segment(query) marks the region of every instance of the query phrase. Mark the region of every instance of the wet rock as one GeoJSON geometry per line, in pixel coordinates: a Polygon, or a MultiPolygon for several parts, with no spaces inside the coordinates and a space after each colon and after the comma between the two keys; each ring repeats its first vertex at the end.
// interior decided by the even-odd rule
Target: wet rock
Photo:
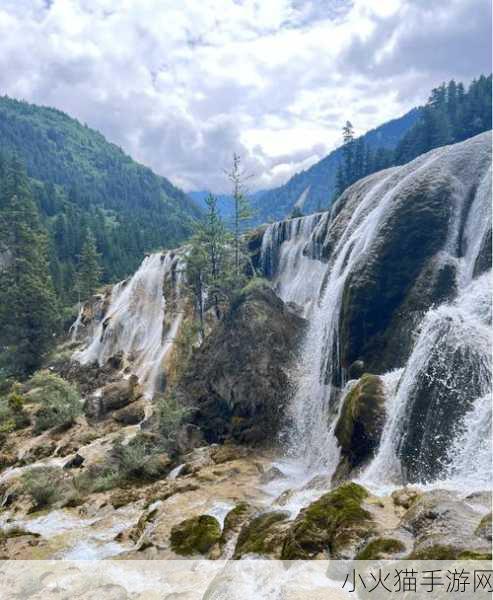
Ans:
{"type": "Polygon", "coordinates": [[[345,484],[326,494],[302,510],[289,529],[283,546],[281,558],[285,560],[306,560],[322,556],[334,558],[351,558],[354,554],[354,547],[370,537],[375,527],[371,515],[363,506],[363,502],[368,496],[368,492],[360,485],[353,483],[345,484]]]}
{"type": "Polygon", "coordinates": [[[221,545],[225,544],[236,535],[240,532],[241,529],[254,513],[254,508],[246,502],[242,501],[237,504],[225,517],[221,541],[221,545]]]}
{"type": "Polygon", "coordinates": [[[391,495],[393,502],[396,506],[401,507],[405,509],[409,509],[414,502],[418,499],[421,494],[417,489],[410,487],[405,487],[394,491],[391,495]]]}
{"type": "Polygon", "coordinates": [[[137,502],[140,498],[139,494],[135,490],[129,489],[121,489],[114,492],[110,497],[109,501],[113,508],[117,509],[127,505],[133,503],[137,502]]]}
{"type": "Polygon", "coordinates": [[[336,471],[335,480],[339,481],[347,477],[352,470],[365,464],[374,456],[380,442],[386,416],[385,407],[385,399],[382,381],[377,375],[365,374],[349,392],[343,400],[343,404],[340,416],[335,429],[335,434],[341,449],[341,459],[336,471]]]}
{"type": "Polygon", "coordinates": [[[416,500],[402,518],[401,526],[411,532],[415,538],[415,543],[411,558],[427,560],[442,560],[473,557],[484,557],[491,554],[491,543],[477,533],[478,525],[482,515],[467,502],[459,498],[456,493],[443,490],[435,490],[430,492],[423,493],[421,497],[416,500]]]}
{"type": "Polygon", "coordinates": [[[177,395],[195,408],[193,421],[201,430],[207,442],[221,442],[228,439],[247,445],[272,445],[275,441],[289,395],[289,382],[288,371],[305,326],[303,319],[291,313],[267,285],[249,287],[232,305],[230,311],[212,332],[194,355],[191,365],[177,391],[177,395]]]}
{"type": "Polygon", "coordinates": [[[283,491],[275,501],[275,505],[276,504],[280,506],[284,506],[289,503],[289,502],[293,497],[295,493],[292,489],[288,489],[284,491],[283,491]]]}
{"type": "Polygon", "coordinates": [[[287,528],[286,521],[289,519],[290,513],[283,511],[273,511],[261,515],[255,518],[242,528],[237,541],[233,558],[238,559],[248,555],[255,555],[270,556],[274,558],[280,558],[287,528]]]}
{"type": "Polygon", "coordinates": [[[201,515],[183,521],[172,528],[170,538],[171,547],[174,552],[182,556],[191,556],[197,554],[205,555],[214,545],[220,541],[221,535],[221,528],[219,522],[213,517],[209,515],[201,515]]]}
{"type": "Polygon", "coordinates": [[[276,480],[285,479],[286,475],[278,468],[273,466],[260,476],[260,482],[263,486],[276,480]]]}
{"type": "Polygon", "coordinates": [[[63,466],[64,469],[68,469],[79,468],[81,467],[84,461],[84,459],[81,455],[77,453],[74,457],[67,461],[63,466]]]}
{"type": "Polygon", "coordinates": [[[211,451],[211,455],[212,461],[216,464],[220,464],[240,459],[245,457],[247,453],[247,449],[228,444],[221,446],[216,447],[211,451]]]}
{"type": "Polygon", "coordinates": [[[358,360],[353,362],[349,368],[349,372],[348,372],[350,380],[351,379],[359,379],[365,372],[365,365],[364,361],[360,360],[358,360]]]}
{"type": "Polygon", "coordinates": [[[16,460],[17,460],[15,454],[6,452],[1,452],[0,455],[0,471],[6,468],[15,464],[16,460]]]}
{"type": "Polygon", "coordinates": [[[482,518],[478,526],[475,531],[476,535],[490,542],[492,541],[492,512],[482,518]]]}
{"type": "Polygon", "coordinates": [[[124,425],[131,425],[140,423],[144,419],[145,415],[145,400],[139,400],[127,406],[117,410],[112,413],[112,418],[116,421],[124,425]]]}
{"type": "Polygon", "coordinates": [[[122,380],[108,384],[102,388],[100,395],[90,397],[86,402],[85,411],[88,417],[92,419],[102,418],[109,413],[125,407],[138,400],[142,397],[142,390],[135,375],[131,375],[128,380],[122,380]]]}
{"type": "Polygon", "coordinates": [[[331,477],[324,475],[320,474],[315,476],[307,483],[303,486],[302,490],[330,490],[332,481],[331,477]]]}
{"type": "MultiPolygon", "coordinates": [[[[437,299],[430,293],[431,289],[428,279],[427,294],[413,294],[412,298],[407,297],[412,287],[438,251],[442,248],[447,238],[451,208],[451,204],[448,200],[454,193],[454,183],[453,178],[429,181],[415,177],[409,186],[403,186],[382,223],[365,260],[355,267],[346,281],[343,294],[340,324],[341,354],[342,364],[349,366],[357,360],[363,360],[370,371],[379,373],[402,366],[412,344],[412,327],[402,319],[396,321],[392,318],[398,314],[410,315],[425,311],[437,299]],[[406,312],[400,309],[405,303],[408,307],[406,312]]],[[[349,207],[342,209],[339,219],[343,218],[349,207]]]]}

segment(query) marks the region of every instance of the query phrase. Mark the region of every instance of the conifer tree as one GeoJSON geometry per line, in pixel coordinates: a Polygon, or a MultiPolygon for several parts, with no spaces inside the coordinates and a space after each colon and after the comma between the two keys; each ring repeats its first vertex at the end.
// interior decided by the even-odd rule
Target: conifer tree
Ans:
{"type": "Polygon", "coordinates": [[[81,299],[86,299],[93,295],[99,284],[101,276],[100,259],[97,251],[95,239],[92,233],[88,231],[81,251],[79,268],[77,277],[78,281],[78,289],[81,299]]]}
{"type": "Polygon", "coordinates": [[[245,174],[241,167],[241,161],[239,155],[233,154],[233,165],[231,171],[227,174],[233,186],[232,194],[234,203],[233,222],[234,265],[234,272],[238,283],[241,278],[241,255],[242,257],[241,239],[243,224],[252,217],[252,212],[249,203],[245,194],[245,174]]]}
{"type": "Polygon", "coordinates": [[[0,344],[8,370],[17,375],[27,375],[40,366],[44,355],[51,345],[58,328],[57,302],[49,269],[47,236],[40,223],[38,212],[23,168],[17,160],[13,160],[5,170],[0,195],[0,254],[4,254],[0,271],[0,344]]]}

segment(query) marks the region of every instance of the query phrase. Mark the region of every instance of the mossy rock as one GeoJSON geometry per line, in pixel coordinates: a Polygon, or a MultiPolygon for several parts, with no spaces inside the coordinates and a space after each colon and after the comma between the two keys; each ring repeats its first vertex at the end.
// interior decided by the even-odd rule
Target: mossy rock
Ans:
{"type": "Polygon", "coordinates": [[[410,560],[492,560],[492,553],[484,553],[471,550],[466,550],[457,548],[451,545],[440,545],[436,544],[419,550],[414,550],[408,558],[410,560]]]}
{"type": "Polygon", "coordinates": [[[289,530],[283,548],[281,558],[286,560],[305,559],[311,559],[322,553],[328,552],[333,557],[338,557],[344,554],[345,550],[357,541],[366,539],[374,530],[374,522],[369,512],[362,507],[363,502],[368,496],[368,492],[361,486],[355,483],[348,483],[324,495],[301,512],[289,530]]]}
{"type": "Polygon", "coordinates": [[[253,509],[247,502],[241,501],[233,509],[229,511],[225,518],[221,540],[221,544],[224,544],[233,537],[235,533],[239,532],[248,519],[252,516],[253,509]]]}
{"type": "Polygon", "coordinates": [[[492,539],[492,512],[484,516],[481,520],[478,526],[475,531],[475,534],[489,541],[493,540],[492,539]]]}
{"type": "Polygon", "coordinates": [[[362,465],[374,456],[380,442],[386,416],[383,384],[380,377],[370,374],[364,374],[344,398],[341,413],[335,429],[335,434],[341,449],[341,459],[336,474],[336,479],[341,479],[353,469],[362,465]]]}
{"type": "Polygon", "coordinates": [[[373,540],[362,549],[356,556],[356,560],[378,560],[387,559],[388,557],[405,551],[406,547],[401,541],[391,538],[380,538],[373,540]]]}
{"type": "Polygon", "coordinates": [[[196,554],[206,554],[212,547],[215,543],[219,542],[221,535],[221,528],[217,519],[209,515],[200,515],[200,516],[189,518],[174,526],[171,531],[170,538],[171,547],[174,552],[182,556],[190,556],[196,554]]]}
{"type": "Polygon", "coordinates": [[[263,514],[255,518],[249,523],[243,527],[239,535],[236,545],[233,558],[238,559],[247,554],[270,555],[278,558],[282,549],[285,536],[285,528],[284,524],[289,517],[289,513],[284,511],[276,511],[263,514]]]}

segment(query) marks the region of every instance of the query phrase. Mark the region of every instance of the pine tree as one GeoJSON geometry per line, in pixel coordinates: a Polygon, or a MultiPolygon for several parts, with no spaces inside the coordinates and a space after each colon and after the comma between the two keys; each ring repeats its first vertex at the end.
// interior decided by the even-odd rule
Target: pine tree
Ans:
{"type": "Polygon", "coordinates": [[[231,237],[220,215],[217,204],[217,198],[210,194],[206,199],[207,211],[204,220],[196,222],[195,233],[192,239],[192,254],[193,264],[189,274],[189,282],[196,293],[200,290],[196,297],[198,307],[202,302],[202,294],[207,288],[207,294],[211,299],[218,319],[221,315],[221,303],[230,297],[234,278],[231,266],[231,237]]]}
{"type": "Polygon", "coordinates": [[[0,331],[1,349],[9,370],[14,374],[27,375],[39,367],[46,352],[50,347],[59,325],[58,318],[57,301],[49,269],[47,236],[40,223],[39,215],[23,167],[14,159],[5,171],[0,197],[0,251],[3,255],[3,266],[0,272],[0,331]]]}
{"type": "Polygon", "coordinates": [[[228,175],[233,187],[233,192],[232,194],[234,203],[233,224],[234,263],[234,269],[237,282],[240,281],[242,273],[241,267],[242,259],[242,248],[241,237],[244,223],[253,215],[247,198],[245,194],[245,173],[242,171],[240,157],[235,153],[233,156],[233,165],[231,170],[228,175]]]}
{"type": "Polygon", "coordinates": [[[77,276],[78,282],[78,290],[81,299],[86,299],[92,295],[99,285],[101,276],[100,259],[99,255],[97,251],[95,239],[92,233],[88,230],[82,249],[80,257],[80,262],[77,276]]]}

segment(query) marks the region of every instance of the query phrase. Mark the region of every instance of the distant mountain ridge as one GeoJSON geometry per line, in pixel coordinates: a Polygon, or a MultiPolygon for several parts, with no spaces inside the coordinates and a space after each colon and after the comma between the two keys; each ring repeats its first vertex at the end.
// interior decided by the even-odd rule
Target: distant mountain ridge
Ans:
{"type": "MultiPolygon", "coordinates": [[[[251,198],[251,203],[255,213],[255,224],[283,219],[291,213],[295,206],[306,214],[328,208],[334,196],[336,180],[336,173],[339,162],[342,157],[342,145],[308,169],[296,174],[285,184],[279,187],[265,191],[251,198]]],[[[361,136],[369,147],[374,150],[379,148],[388,149],[394,149],[403,137],[418,120],[422,112],[422,108],[414,108],[403,116],[387,122],[361,136]]]]}

